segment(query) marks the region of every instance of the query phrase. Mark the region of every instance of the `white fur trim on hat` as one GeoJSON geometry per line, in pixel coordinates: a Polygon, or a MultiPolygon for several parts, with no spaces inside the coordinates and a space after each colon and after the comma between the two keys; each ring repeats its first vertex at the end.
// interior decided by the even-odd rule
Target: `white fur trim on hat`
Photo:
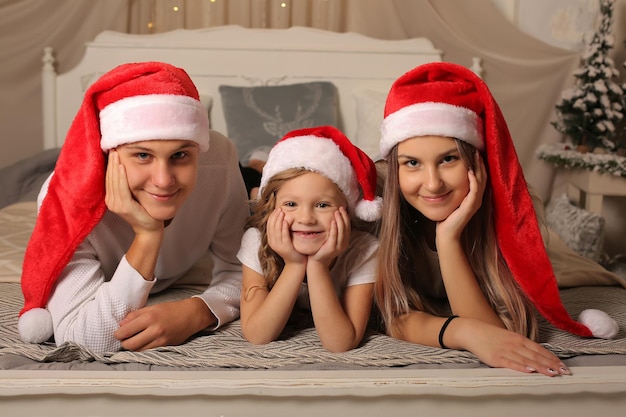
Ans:
{"type": "Polygon", "coordinates": [[[208,150],[209,144],[209,130],[208,113],[200,101],[186,95],[157,94],[126,97],[107,106],[100,112],[101,147],[104,152],[123,144],[147,140],[189,140],[198,143],[202,152],[208,150]]]}
{"type": "Polygon", "coordinates": [[[260,185],[259,194],[273,176],[287,169],[294,168],[302,168],[322,174],[336,184],[346,197],[349,207],[354,209],[360,194],[359,184],[350,161],[341,151],[339,147],[332,140],[312,135],[289,138],[278,142],[272,149],[264,167],[260,185]]]}
{"type": "Polygon", "coordinates": [[[41,343],[45,342],[53,336],[53,327],[51,315],[45,308],[32,308],[21,315],[18,320],[18,331],[22,340],[28,343],[41,343]]]}
{"type": "Polygon", "coordinates": [[[471,144],[480,150],[484,150],[484,144],[482,120],[477,114],[467,108],[438,102],[424,102],[407,106],[387,116],[382,122],[381,129],[380,152],[385,159],[393,147],[397,144],[407,139],[419,136],[425,136],[429,135],[450,137],[459,139],[471,144]]]}
{"type": "Polygon", "coordinates": [[[383,202],[381,197],[377,196],[372,200],[361,200],[356,204],[355,211],[356,216],[361,219],[367,221],[371,222],[376,220],[381,217],[382,207],[383,202]]]}
{"type": "Polygon", "coordinates": [[[617,322],[605,312],[597,309],[586,309],[579,314],[578,321],[588,327],[595,338],[612,339],[616,337],[619,331],[619,326],[617,322]]]}

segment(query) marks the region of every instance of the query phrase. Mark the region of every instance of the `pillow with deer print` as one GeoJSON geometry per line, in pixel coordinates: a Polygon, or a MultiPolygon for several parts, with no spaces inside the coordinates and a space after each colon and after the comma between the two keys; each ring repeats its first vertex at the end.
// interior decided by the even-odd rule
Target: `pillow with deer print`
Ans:
{"type": "Polygon", "coordinates": [[[236,86],[220,85],[219,89],[227,130],[227,135],[237,146],[240,161],[245,165],[250,155],[255,149],[272,146],[288,132],[297,129],[323,125],[338,127],[338,91],[335,85],[329,82],[320,81],[294,84],[262,86],[236,86]]]}

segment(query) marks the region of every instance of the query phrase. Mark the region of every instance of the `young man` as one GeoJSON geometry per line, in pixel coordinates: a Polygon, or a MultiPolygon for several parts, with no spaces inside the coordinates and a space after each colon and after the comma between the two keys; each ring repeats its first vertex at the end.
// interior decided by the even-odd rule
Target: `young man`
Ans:
{"type": "Polygon", "coordinates": [[[72,340],[94,351],[142,350],[159,346],[181,344],[200,330],[216,328],[238,317],[242,268],[236,257],[249,207],[234,145],[221,134],[209,130],[208,113],[199,100],[197,89],[184,70],[159,62],[124,64],[105,74],[90,87],[70,129],[53,173],[43,186],[39,196],[39,216],[25,255],[22,282],[25,303],[17,325],[23,340],[41,344],[53,335],[57,344],[72,340]],[[179,283],[192,266],[208,253],[212,256],[213,272],[200,275],[194,283],[210,285],[202,294],[186,299],[145,307],[148,296],[179,283]]]}

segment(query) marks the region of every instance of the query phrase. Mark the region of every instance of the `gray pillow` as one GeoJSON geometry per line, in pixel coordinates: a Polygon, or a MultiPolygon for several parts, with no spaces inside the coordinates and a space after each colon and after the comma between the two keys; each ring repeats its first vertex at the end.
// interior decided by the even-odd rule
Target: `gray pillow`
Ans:
{"type": "Polygon", "coordinates": [[[297,129],[325,125],[329,125],[339,128],[338,123],[338,92],[336,86],[329,82],[320,81],[285,85],[244,87],[223,85],[219,86],[228,137],[236,144],[240,160],[245,164],[251,152],[260,147],[272,146],[288,132],[297,129]]]}
{"type": "Polygon", "coordinates": [[[10,205],[17,202],[30,201],[36,201],[40,190],[45,181],[54,169],[58,156],[60,152],[60,148],[54,148],[43,151],[7,166],[0,169],[0,208],[10,205]]]}
{"type": "Polygon", "coordinates": [[[560,196],[552,199],[546,207],[546,224],[551,229],[564,241],[566,245],[581,255],[586,257],[596,262],[600,262],[602,257],[604,240],[604,228],[605,220],[602,216],[583,209],[572,204],[565,193],[560,196]]]}

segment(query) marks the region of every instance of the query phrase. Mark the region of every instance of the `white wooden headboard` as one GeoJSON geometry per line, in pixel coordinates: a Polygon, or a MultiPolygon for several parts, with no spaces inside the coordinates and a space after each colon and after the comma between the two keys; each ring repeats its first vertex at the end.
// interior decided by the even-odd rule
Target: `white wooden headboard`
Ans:
{"type": "Polygon", "coordinates": [[[204,29],[175,31],[150,35],[135,35],[106,31],[99,34],[93,42],[88,43],[84,57],[78,65],[66,73],[56,75],[52,48],[45,48],[43,79],[44,147],[49,148],[62,146],[67,131],[81,103],[85,89],[103,73],[122,63],[154,60],[165,61],[185,69],[196,84],[202,98],[212,100],[210,117],[212,128],[226,134],[226,125],[222,111],[218,88],[221,84],[245,86],[256,85],[287,84],[311,81],[330,81],[338,88],[341,127],[350,139],[356,136],[357,124],[356,105],[354,94],[356,90],[366,88],[386,93],[393,81],[405,72],[422,63],[442,60],[442,54],[428,39],[380,40],[353,33],[338,33],[303,27],[294,27],[287,29],[250,29],[234,25],[204,29]]]}

